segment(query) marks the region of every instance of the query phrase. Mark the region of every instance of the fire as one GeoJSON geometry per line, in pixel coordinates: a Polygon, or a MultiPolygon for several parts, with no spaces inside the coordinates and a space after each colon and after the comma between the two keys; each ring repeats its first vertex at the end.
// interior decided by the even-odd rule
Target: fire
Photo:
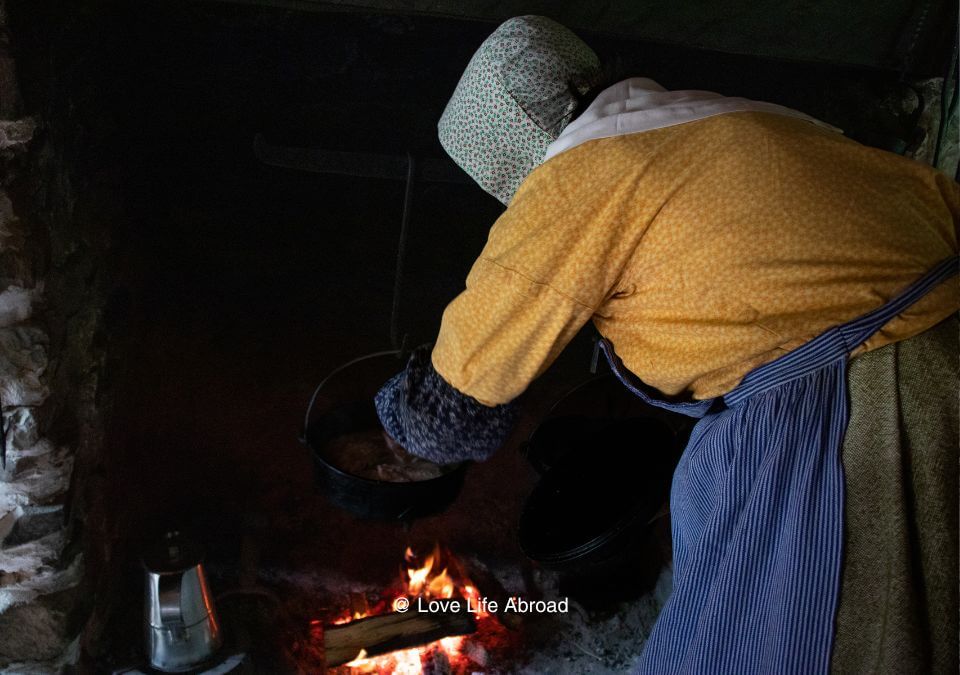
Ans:
{"type": "Polygon", "coordinates": [[[434,573],[434,568],[440,557],[440,550],[439,545],[435,545],[433,551],[426,557],[421,567],[409,567],[415,563],[415,554],[408,546],[404,556],[405,562],[408,566],[406,573],[408,579],[405,594],[414,598],[420,597],[428,599],[437,598],[446,599],[453,598],[456,587],[445,566],[439,573],[434,573]]]}
{"type": "MultiPolygon", "coordinates": [[[[425,600],[459,598],[477,605],[481,594],[462,571],[458,562],[437,544],[421,561],[410,547],[406,547],[400,585],[392,591],[393,598],[383,607],[390,607],[390,611],[398,611],[398,602],[403,598],[412,605],[419,598],[425,600]]],[[[444,637],[425,646],[392,652],[381,656],[370,656],[362,649],[354,659],[343,666],[351,673],[385,675],[423,675],[424,663],[436,659],[446,659],[454,672],[470,672],[485,664],[486,653],[482,646],[477,645],[467,650],[467,636],[444,637]]],[[[372,611],[364,612],[352,610],[331,623],[342,624],[377,613],[376,608],[372,611]]],[[[489,613],[480,609],[475,615],[478,622],[491,621],[489,613]]]]}
{"type": "Polygon", "coordinates": [[[366,664],[367,660],[366,657],[367,653],[365,649],[361,649],[356,658],[353,660],[343,665],[350,667],[358,667],[366,664]]]}

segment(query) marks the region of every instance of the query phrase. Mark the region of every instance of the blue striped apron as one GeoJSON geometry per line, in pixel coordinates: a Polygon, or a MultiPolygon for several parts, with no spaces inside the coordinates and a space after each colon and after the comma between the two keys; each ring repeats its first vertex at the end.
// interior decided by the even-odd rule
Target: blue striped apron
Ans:
{"type": "Polygon", "coordinates": [[[671,404],[652,397],[650,390],[625,368],[608,340],[600,344],[616,375],[629,389],[652,405],[699,419],[673,477],[670,502],[674,560],[674,586],[641,655],[639,673],[826,673],[829,669],[841,565],[844,491],[841,446],[848,419],[846,376],[848,354],[899,313],[958,271],[958,258],[945,260],[895,299],[858,319],[831,329],[800,348],[750,372],[736,389],[719,399],[671,404]]]}

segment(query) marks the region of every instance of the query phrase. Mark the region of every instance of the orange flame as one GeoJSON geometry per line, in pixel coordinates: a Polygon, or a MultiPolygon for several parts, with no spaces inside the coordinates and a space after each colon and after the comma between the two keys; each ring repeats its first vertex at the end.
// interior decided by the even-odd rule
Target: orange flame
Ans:
{"type": "MultiPolygon", "coordinates": [[[[429,554],[418,563],[416,554],[408,546],[404,553],[404,566],[399,594],[394,597],[390,605],[392,611],[398,611],[397,601],[403,596],[412,602],[417,598],[430,599],[449,599],[457,595],[470,602],[477,608],[481,595],[468,579],[455,579],[451,574],[447,565],[440,567],[445,558],[438,543],[429,554]]],[[[423,675],[422,658],[429,655],[432,650],[440,650],[451,663],[466,666],[467,658],[464,654],[465,637],[460,636],[442,638],[432,644],[373,657],[368,656],[366,650],[361,650],[355,659],[344,665],[354,673],[385,675],[423,675]]],[[[362,618],[367,614],[354,611],[334,621],[334,625],[362,618]]],[[[475,612],[476,619],[483,619],[489,616],[485,611],[475,612]]],[[[447,554],[447,559],[457,565],[447,554]]]]}
{"type": "MultiPolygon", "coordinates": [[[[410,567],[406,570],[407,580],[405,593],[412,597],[435,598],[449,599],[453,597],[455,590],[455,585],[445,566],[439,573],[434,573],[434,568],[440,557],[439,545],[436,545],[431,553],[426,556],[422,565],[418,567],[410,567]]],[[[408,566],[414,564],[415,556],[408,546],[404,557],[408,566]]]]}
{"type": "Polygon", "coordinates": [[[343,665],[347,667],[359,667],[365,665],[367,661],[366,657],[367,653],[365,649],[361,649],[355,658],[349,662],[343,665]]]}

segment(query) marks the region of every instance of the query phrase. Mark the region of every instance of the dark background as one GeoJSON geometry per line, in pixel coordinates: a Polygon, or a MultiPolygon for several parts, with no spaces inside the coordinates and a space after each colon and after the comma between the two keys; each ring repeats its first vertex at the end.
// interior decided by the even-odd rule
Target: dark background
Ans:
{"type": "MultiPolygon", "coordinates": [[[[312,387],[335,366],[363,353],[389,348],[390,311],[404,188],[402,181],[319,174],[264,166],[252,152],[255,134],[282,145],[441,159],[435,124],[470,55],[497,24],[468,18],[400,12],[305,11],[294,2],[277,7],[211,2],[72,3],[8,1],[25,108],[47,122],[40,134],[62,135],[69,160],[89,183],[76,207],[83,238],[109,240],[109,253],[92,272],[109,279],[104,338],[111,346],[106,389],[115,397],[103,452],[89,470],[101,478],[88,529],[113,543],[110,560],[91,556],[103,623],[120,635],[139,626],[129,608],[139,609],[139,571],[134,563],[142,540],[168,524],[190,524],[211,547],[213,568],[228,585],[242,535],[255,526],[267,566],[336,569],[373,580],[392,573],[407,540],[441,537],[449,544],[508,559],[521,557],[514,535],[519,509],[535,478],[515,446],[559,393],[587,377],[592,337],[585,330],[526,399],[524,420],[511,445],[491,462],[470,472],[464,494],[448,514],[404,531],[394,526],[360,523],[336,511],[312,491],[309,456],[296,437],[312,387]]],[[[578,31],[606,62],[615,62],[624,76],[650,76],[668,88],[710,90],[794,106],[841,128],[858,141],[901,152],[918,141],[914,127],[922,101],[908,83],[914,78],[939,74],[949,49],[942,25],[911,51],[894,28],[909,29],[916,7],[892,3],[872,32],[871,49],[827,49],[848,34],[863,47],[863,25],[838,26],[829,11],[790,33],[793,59],[774,58],[776,40],[767,35],[754,54],[704,50],[721,46],[702,22],[687,47],[674,28],[669,45],[629,31],[593,30],[578,31]],[[834,63],[813,53],[820,39],[827,54],[860,56],[834,63]]],[[[434,339],[443,308],[458,292],[502,205],[474,185],[415,183],[399,327],[413,345],[434,339]]],[[[729,34],[731,50],[747,51],[758,14],[729,34]]],[[[352,384],[372,394],[392,366],[352,384]]]]}

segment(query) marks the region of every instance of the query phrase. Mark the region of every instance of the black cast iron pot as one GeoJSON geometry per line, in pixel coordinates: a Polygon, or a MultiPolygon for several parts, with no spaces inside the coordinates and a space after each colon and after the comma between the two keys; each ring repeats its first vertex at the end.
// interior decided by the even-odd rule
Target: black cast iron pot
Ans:
{"type": "Polygon", "coordinates": [[[351,361],[336,369],[322,381],[315,391],[307,410],[301,441],[310,449],[314,467],[315,482],[319,490],[334,504],[362,518],[389,520],[408,520],[443,512],[459,495],[469,462],[448,468],[441,476],[429,480],[405,482],[387,482],[356,476],[337,467],[324,452],[331,440],[345,434],[382,428],[375,410],[372,392],[362,400],[339,405],[315,417],[312,412],[319,393],[334,376],[350,377],[351,369],[359,364],[376,359],[384,360],[386,368],[377,383],[381,383],[403,366],[397,358],[400,352],[391,351],[376,353],[351,361]]]}
{"type": "Polygon", "coordinates": [[[645,555],[644,548],[649,546],[649,527],[668,497],[672,473],[690,425],[647,406],[621,388],[617,382],[599,378],[577,393],[594,408],[586,414],[553,412],[531,435],[525,450],[532,464],[543,476],[527,500],[519,524],[520,546],[528,557],[547,568],[565,572],[603,572],[645,555]]]}

